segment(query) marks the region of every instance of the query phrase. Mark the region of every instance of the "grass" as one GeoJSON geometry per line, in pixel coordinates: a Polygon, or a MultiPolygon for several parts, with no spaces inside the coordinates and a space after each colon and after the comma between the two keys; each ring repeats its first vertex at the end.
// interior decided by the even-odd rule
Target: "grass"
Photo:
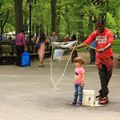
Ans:
{"type": "MultiPolygon", "coordinates": [[[[120,52],[120,39],[115,39],[114,42],[114,44],[112,48],[113,48],[113,52],[120,52]]],[[[78,51],[83,52],[87,52],[88,50],[86,47],[84,48],[82,48],[78,51]]]]}
{"type": "Polygon", "coordinates": [[[120,39],[116,39],[115,38],[114,43],[113,47],[112,47],[114,52],[120,52],[120,39]]]}

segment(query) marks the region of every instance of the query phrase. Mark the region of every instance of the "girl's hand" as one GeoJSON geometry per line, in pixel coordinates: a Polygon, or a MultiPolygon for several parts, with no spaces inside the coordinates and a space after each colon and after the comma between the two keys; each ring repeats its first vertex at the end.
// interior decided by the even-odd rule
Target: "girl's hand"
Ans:
{"type": "Polygon", "coordinates": [[[84,83],[81,83],[81,87],[84,87],[84,83]]]}

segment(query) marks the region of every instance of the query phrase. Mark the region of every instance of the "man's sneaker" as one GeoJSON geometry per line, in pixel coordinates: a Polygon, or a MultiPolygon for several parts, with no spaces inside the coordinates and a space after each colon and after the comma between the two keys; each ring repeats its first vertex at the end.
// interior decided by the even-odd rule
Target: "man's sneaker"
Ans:
{"type": "Polygon", "coordinates": [[[100,102],[99,100],[100,104],[106,105],[105,104],[109,103],[108,97],[105,97],[101,98],[100,102]]]}

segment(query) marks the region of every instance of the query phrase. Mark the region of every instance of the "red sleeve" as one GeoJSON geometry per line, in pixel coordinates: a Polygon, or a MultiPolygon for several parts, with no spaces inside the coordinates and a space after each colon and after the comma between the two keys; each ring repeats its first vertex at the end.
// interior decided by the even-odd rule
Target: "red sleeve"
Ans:
{"type": "Polygon", "coordinates": [[[114,38],[113,33],[111,32],[109,32],[108,37],[108,44],[113,44],[114,38]]]}
{"type": "Polygon", "coordinates": [[[85,43],[89,45],[95,40],[96,36],[96,31],[94,31],[94,33],[93,31],[85,41],[85,43]]]}

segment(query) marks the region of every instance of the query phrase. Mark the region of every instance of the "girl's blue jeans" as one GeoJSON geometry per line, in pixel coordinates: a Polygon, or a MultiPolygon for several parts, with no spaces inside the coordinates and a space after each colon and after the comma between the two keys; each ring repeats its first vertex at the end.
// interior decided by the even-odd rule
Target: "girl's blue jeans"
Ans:
{"type": "Polygon", "coordinates": [[[83,91],[83,87],[79,84],[74,84],[74,88],[75,90],[74,94],[74,98],[73,102],[76,103],[77,103],[77,99],[78,99],[78,103],[82,103],[83,91]],[[78,98],[79,96],[79,100],[78,98]]]}

